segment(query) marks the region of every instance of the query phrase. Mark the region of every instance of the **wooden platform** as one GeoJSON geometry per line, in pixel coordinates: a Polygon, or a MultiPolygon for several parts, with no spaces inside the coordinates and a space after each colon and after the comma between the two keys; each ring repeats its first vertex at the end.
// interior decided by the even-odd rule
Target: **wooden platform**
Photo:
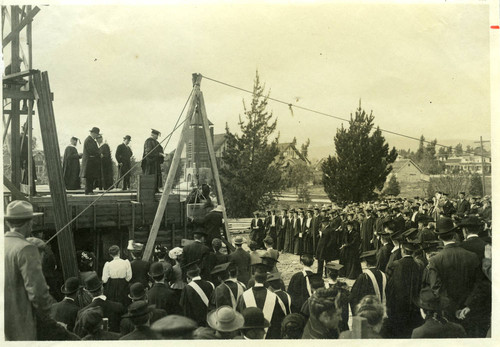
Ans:
{"type": "MultiPolygon", "coordinates": [[[[73,225],[74,230],[85,228],[94,229],[108,227],[130,227],[134,228],[138,226],[150,225],[154,219],[160,197],[160,194],[156,194],[153,200],[138,202],[136,191],[118,191],[112,191],[101,197],[99,193],[95,195],[85,195],[79,192],[75,194],[70,192],[67,195],[67,200],[70,212],[72,218],[76,216],[91,204],[91,203],[99,198],[100,199],[84,212],[81,216],[77,218],[73,225]]],[[[30,198],[36,210],[44,213],[43,217],[35,219],[34,228],[41,230],[51,229],[55,228],[54,223],[54,211],[52,205],[52,197],[48,194],[35,196],[30,198]]],[[[162,221],[162,225],[170,227],[173,223],[179,227],[183,224],[185,207],[184,202],[181,202],[179,195],[170,194],[166,209],[167,219],[162,221]]]]}

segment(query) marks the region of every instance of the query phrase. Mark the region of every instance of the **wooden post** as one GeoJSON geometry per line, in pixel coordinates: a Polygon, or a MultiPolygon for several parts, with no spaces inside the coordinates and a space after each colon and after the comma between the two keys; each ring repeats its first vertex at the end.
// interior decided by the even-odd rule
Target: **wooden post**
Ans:
{"type": "MultiPolygon", "coordinates": [[[[33,180],[34,175],[33,170],[36,168],[33,168],[32,138],[33,135],[32,130],[32,111],[34,102],[31,100],[25,100],[28,104],[28,114],[27,118],[28,134],[27,132],[28,140],[28,178],[27,182],[28,186],[28,191],[30,196],[34,195],[37,187],[31,186],[37,184],[33,180]]],[[[31,44],[32,36],[32,26],[31,21],[27,25],[27,34],[28,56],[28,64],[27,69],[30,70],[32,69],[32,42],[31,44]]],[[[32,90],[32,75],[29,76],[28,90],[32,90]]],[[[27,6],[27,12],[30,13],[31,11],[31,6],[27,6]]]]}
{"type": "MultiPolygon", "coordinates": [[[[40,97],[37,102],[40,126],[48,175],[54,214],[54,220],[56,229],[60,229],[70,221],[67,199],[62,171],[62,167],[57,133],[51,99],[50,98],[50,88],[47,71],[43,73],[38,73],[34,75],[34,84],[37,92],[40,97]]],[[[71,225],[58,234],[57,238],[64,277],[66,279],[70,277],[78,277],[78,271],[76,257],[76,253],[71,225]]]]}
{"type": "MultiPolygon", "coordinates": [[[[21,176],[21,169],[20,165],[21,161],[20,154],[20,100],[13,98],[11,100],[11,172],[11,183],[18,189],[20,188],[21,176]]],[[[10,74],[20,72],[19,43],[19,33],[15,33],[12,37],[11,46],[11,69],[10,74]]],[[[13,32],[17,29],[19,22],[19,6],[11,6],[11,31],[13,32]]],[[[16,90],[20,89],[20,85],[11,85],[10,88],[16,90]]]]}
{"type": "MultiPolygon", "coordinates": [[[[211,167],[214,178],[216,188],[216,192],[218,203],[223,206],[223,215],[225,230],[225,237],[229,244],[225,244],[229,249],[232,247],[228,224],[226,211],[222,192],[220,180],[215,153],[210,132],[208,120],[204,102],[203,93],[199,90],[199,95],[200,109],[203,125],[205,138],[207,145],[211,167]]],[[[234,247],[230,250],[234,251],[234,247]]],[[[200,82],[201,80],[201,74],[200,76],[200,82]]]]}
{"type": "MultiPolygon", "coordinates": [[[[194,83],[195,87],[195,91],[192,96],[181,134],[167,178],[165,183],[163,192],[159,202],[155,216],[143,254],[143,260],[149,261],[152,255],[154,244],[156,240],[161,222],[164,216],[165,209],[167,205],[168,199],[173,186],[175,176],[179,163],[184,144],[184,140],[185,134],[190,125],[190,120],[195,110],[197,102],[197,95],[196,90],[199,90],[199,84],[194,83]]],[[[165,217],[166,219],[166,212],[165,217]]]]}

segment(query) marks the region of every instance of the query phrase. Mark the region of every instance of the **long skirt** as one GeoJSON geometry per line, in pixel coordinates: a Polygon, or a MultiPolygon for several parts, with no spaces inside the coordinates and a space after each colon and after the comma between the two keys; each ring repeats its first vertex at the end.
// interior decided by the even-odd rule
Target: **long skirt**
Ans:
{"type": "Polygon", "coordinates": [[[126,307],[132,302],[128,297],[129,289],[129,283],[123,278],[110,278],[107,283],[105,289],[105,294],[108,300],[121,303],[126,307]]]}

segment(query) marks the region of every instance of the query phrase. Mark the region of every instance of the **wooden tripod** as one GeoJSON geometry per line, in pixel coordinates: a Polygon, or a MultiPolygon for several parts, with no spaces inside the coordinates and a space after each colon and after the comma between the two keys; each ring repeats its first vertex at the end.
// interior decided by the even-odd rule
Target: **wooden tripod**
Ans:
{"type": "Polygon", "coordinates": [[[228,230],[227,218],[217,165],[214,148],[209,128],[209,124],[204,101],[203,94],[200,89],[200,86],[202,78],[202,74],[193,74],[193,87],[194,89],[184,123],[179,141],[176,149],[171,167],[170,167],[164,188],[148,238],[143,255],[143,260],[149,261],[152,255],[153,250],[162,218],[166,217],[165,210],[169,196],[172,191],[175,175],[181,158],[181,154],[185,143],[185,137],[192,118],[198,110],[201,115],[204,138],[206,142],[208,150],[212,173],[214,178],[218,203],[223,206],[223,217],[225,228],[225,240],[223,240],[227,247],[231,249],[231,242],[228,230]]]}

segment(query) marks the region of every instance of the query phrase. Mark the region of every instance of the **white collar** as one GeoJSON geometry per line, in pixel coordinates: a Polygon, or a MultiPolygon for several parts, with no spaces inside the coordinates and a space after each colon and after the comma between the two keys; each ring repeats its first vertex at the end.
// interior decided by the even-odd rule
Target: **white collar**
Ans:
{"type": "Polygon", "coordinates": [[[264,287],[264,284],[262,283],[257,283],[257,281],[254,285],[254,287],[264,287]]]}
{"type": "Polygon", "coordinates": [[[201,277],[199,276],[197,276],[193,278],[192,277],[191,281],[200,280],[201,280],[201,277]]]}
{"type": "Polygon", "coordinates": [[[400,249],[400,248],[399,244],[396,248],[396,245],[391,251],[391,253],[393,253],[400,249]]]}
{"type": "Polygon", "coordinates": [[[75,299],[71,298],[72,297],[65,296],[63,300],[69,300],[75,302],[75,299]]]}
{"type": "Polygon", "coordinates": [[[454,240],[452,241],[443,241],[444,246],[449,245],[447,244],[452,244],[456,243],[454,240]]]}
{"type": "Polygon", "coordinates": [[[478,236],[477,234],[470,234],[468,235],[467,235],[466,239],[475,238],[479,237],[478,236]]]}
{"type": "Polygon", "coordinates": [[[107,299],[105,295],[102,294],[102,295],[97,296],[92,299],[92,301],[95,301],[96,299],[100,299],[104,301],[106,301],[106,299],[107,299]]]}
{"type": "Polygon", "coordinates": [[[311,268],[306,266],[304,266],[303,271],[302,271],[304,275],[305,278],[307,276],[306,272],[308,271],[313,272],[311,268]]]}
{"type": "Polygon", "coordinates": [[[70,144],[69,146],[74,147],[76,150],[77,146],[75,145],[70,144]]]}

